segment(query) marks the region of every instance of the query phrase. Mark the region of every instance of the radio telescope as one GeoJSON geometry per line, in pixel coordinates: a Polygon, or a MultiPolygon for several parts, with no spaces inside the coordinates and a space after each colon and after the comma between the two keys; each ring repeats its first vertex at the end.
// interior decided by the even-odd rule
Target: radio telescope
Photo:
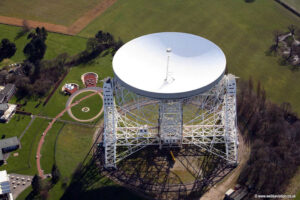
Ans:
{"type": "Polygon", "coordinates": [[[119,161],[150,145],[155,145],[159,148],[180,148],[186,145],[194,145],[224,159],[230,164],[237,164],[237,150],[238,146],[237,133],[236,104],[236,83],[234,74],[225,75],[226,61],[225,55],[217,45],[206,39],[192,34],[173,32],[162,32],[139,37],[128,42],[117,51],[113,59],[113,69],[115,77],[106,79],[103,84],[104,106],[104,132],[103,143],[105,159],[104,163],[106,168],[116,168],[119,161]]]}

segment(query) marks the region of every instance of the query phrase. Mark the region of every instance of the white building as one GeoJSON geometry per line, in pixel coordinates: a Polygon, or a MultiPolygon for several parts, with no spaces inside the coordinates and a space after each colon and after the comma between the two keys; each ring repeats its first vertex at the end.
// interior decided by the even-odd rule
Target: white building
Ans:
{"type": "Polygon", "coordinates": [[[4,123],[9,121],[15,113],[16,111],[17,105],[13,104],[4,103],[0,104],[0,122],[4,122],[4,123]]]}
{"type": "Polygon", "coordinates": [[[9,178],[7,173],[6,170],[2,170],[4,171],[0,171],[0,200],[13,200],[13,198],[10,188],[9,178]]]}

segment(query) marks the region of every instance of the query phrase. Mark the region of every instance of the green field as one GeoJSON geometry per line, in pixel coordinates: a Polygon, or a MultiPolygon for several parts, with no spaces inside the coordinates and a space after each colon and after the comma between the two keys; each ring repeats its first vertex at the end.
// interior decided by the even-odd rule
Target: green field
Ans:
{"type": "MultiPolygon", "coordinates": [[[[36,162],[35,158],[37,147],[38,142],[43,131],[47,126],[49,122],[48,120],[42,119],[37,118],[30,127],[25,134],[21,140],[21,148],[20,148],[12,153],[18,152],[20,154],[16,157],[10,156],[7,161],[8,164],[0,167],[0,170],[7,170],[9,174],[10,173],[16,173],[33,175],[37,173],[36,166],[36,162]]],[[[15,123],[16,127],[19,125],[15,123]]]]}
{"type": "Polygon", "coordinates": [[[86,127],[73,125],[65,125],[62,131],[58,137],[56,153],[56,161],[59,168],[63,177],[70,177],[77,166],[81,161],[82,163],[84,158],[90,149],[92,144],[92,140],[95,129],[86,127]]]}
{"type": "MultiPolygon", "coordinates": [[[[97,94],[94,95],[82,101],[78,104],[72,107],[71,110],[74,116],[79,119],[85,120],[90,119],[94,117],[101,111],[102,105],[102,98],[97,94]],[[84,112],[83,113],[82,108],[86,107],[90,108],[88,112],[84,112]]],[[[72,103],[74,103],[84,97],[95,92],[84,92],[75,97],[72,103]]]]}
{"type": "Polygon", "coordinates": [[[299,99],[300,93],[300,71],[292,71],[286,66],[280,66],[278,63],[278,57],[266,56],[265,53],[272,43],[273,33],[275,30],[286,31],[288,26],[292,23],[300,28],[300,22],[299,18],[279,4],[274,1],[268,0],[258,0],[252,3],[247,3],[243,0],[216,0],[212,1],[200,0],[191,0],[187,1],[181,0],[128,0],[126,1],[119,1],[107,10],[104,14],[100,16],[84,29],[79,35],[87,37],[91,37],[100,29],[111,32],[115,37],[119,37],[125,41],[129,40],[142,35],[155,32],[170,31],[188,32],[202,36],[214,42],[223,49],[227,58],[227,66],[230,72],[245,80],[252,76],[255,81],[260,80],[270,99],[277,103],[290,102],[295,110],[300,114],[300,103],[299,99]]]}
{"type": "Polygon", "coordinates": [[[288,5],[292,8],[299,12],[300,14],[300,1],[298,0],[280,0],[283,2],[288,5]]]}
{"type": "MultiPolygon", "coordinates": [[[[70,55],[73,55],[85,49],[87,39],[86,38],[66,36],[61,34],[51,33],[48,32],[48,36],[46,42],[47,46],[47,50],[44,59],[50,59],[54,58],[58,55],[66,52],[70,55]]],[[[27,35],[24,36],[14,41],[14,40],[21,28],[17,27],[0,24],[0,39],[1,41],[4,37],[12,41],[16,44],[17,50],[16,54],[11,58],[10,57],[10,62],[20,62],[24,60],[25,58],[24,53],[23,55],[23,50],[25,46],[29,41],[28,39],[27,41],[27,35]]],[[[0,67],[4,65],[3,61],[2,63],[1,61],[0,66],[0,67]]],[[[0,4],[0,10],[2,7],[0,2],[0,4]]]]}
{"type": "Polygon", "coordinates": [[[300,191],[299,191],[296,196],[295,200],[300,200],[300,191]]]}
{"type": "Polygon", "coordinates": [[[57,0],[49,0],[45,1],[35,0],[12,0],[14,1],[8,0],[1,0],[0,5],[0,15],[19,18],[22,19],[27,19],[58,24],[65,25],[69,26],[70,25],[86,12],[91,9],[96,5],[100,3],[103,0],[91,0],[87,1],[83,0],[63,0],[65,1],[57,0]]]}
{"type": "Polygon", "coordinates": [[[24,130],[31,119],[29,116],[24,116],[15,114],[12,118],[9,122],[10,123],[0,123],[0,136],[1,138],[4,134],[5,136],[5,138],[14,137],[12,136],[17,136],[19,137],[23,131],[24,130]]]}
{"type": "Polygon", "coordinates": [[[55,124],[50,130],[45,137],[45,141],[41,150],[41,154],[42,156],[40,162],[41,160],[41,164],[42,168],[43,169],[45,174],[51,173],[51,171],[52,167],[55,162],[55,158],[56,144],[59,134],[62,132],[65,125],[65,124],[58,122],[55,123],[55,124]]]}
{"type": "MultiPolygon", "coordinates": [[[[56,153],[55,155],[56,163],[61,173],[62,179],[66,179],[70,181],[72,174],[76,168],[81,161],[82,163],[84,158],[88,152],[92,144],[92,138],[94,133],[94,129],[80,126],[70,125],[65,125],[57,139],[56,148],[56,153]]],[[[54,199],[60,199],[60,198],[64,191],[61,187],[61,180],[57,185],[57,187],[54,187],[50,192],[50,196],[54,199]]]]}

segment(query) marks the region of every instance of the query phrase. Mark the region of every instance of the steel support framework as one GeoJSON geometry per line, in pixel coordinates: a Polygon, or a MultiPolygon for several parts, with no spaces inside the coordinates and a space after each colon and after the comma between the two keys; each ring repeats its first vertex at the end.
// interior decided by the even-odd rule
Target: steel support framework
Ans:
{"type": "Polygon", "coordinates": [[[186,99],[172,99],[166,100],[156,99],[152,99],[130,92],[116,81],[112,79],[107,79],[104,83],[103,87],[104,101],[104,132],[103,143],[105,150],[105,168],[115,168],[118,162],[149,145],[156,145],[161,148],[168,147],[180,147],[183,145],[195,145],[209,152],[226,160],[231,164],[237,164],[237,156],[238,142],[236,110],[236,84],[235,77],[230,74],[224,76],[220,82],[208,91],[186,99]],[[197,110],[192,117],[189,116],[191,112],[197,110]]]}

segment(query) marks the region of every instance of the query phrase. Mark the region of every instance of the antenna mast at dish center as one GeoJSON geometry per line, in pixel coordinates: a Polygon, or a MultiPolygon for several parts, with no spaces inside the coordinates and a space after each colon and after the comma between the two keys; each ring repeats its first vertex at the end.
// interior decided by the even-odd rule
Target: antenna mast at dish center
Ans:
{"type": "Polygon", "coordinates": [[[236,86],[235,75],[225,75],[226,61],[225,55],[219,47],[207,39],[187,33],[164,32],[142,36],[127,43],[118,50],[113,59],[113,68],[115,77],[106,79],[103,84],[104,106],[104,130],[103,143],[105,168],[116,168],[118,162],[148,146],[155,145],[159,148],[182,147],[189,145],[194,145],[217,156],[222,158],[230,164],[237,164],[238,141],[237,136],[236,101],[236,86]]]}

